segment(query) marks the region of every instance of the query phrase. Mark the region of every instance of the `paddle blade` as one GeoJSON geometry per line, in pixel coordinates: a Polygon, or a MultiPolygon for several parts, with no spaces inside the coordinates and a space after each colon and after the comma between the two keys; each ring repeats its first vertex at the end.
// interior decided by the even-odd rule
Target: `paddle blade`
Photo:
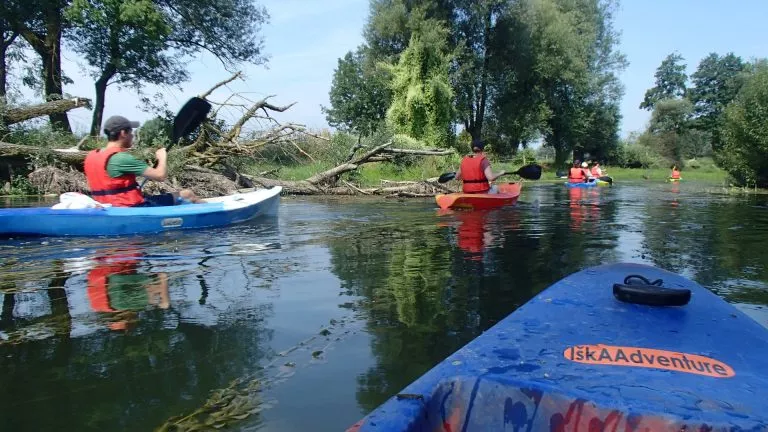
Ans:
{"type": "Polygon", "coordinates": [[[449,172],[443,174],[438,178],[438,182],[440,183],[444,183],[449,181],[455,178],[456,174],[456,172],[449,172]]]}
{"type": "Polygon", "coordinates": [[[522,167],[514,173],[525,179],[532,180],[539,180],[542,174],[542,169],[540,165],[535,164],[531,164],[522,167]]]}
{"type": "Polygon", "coordinates": [[[189,134],[203,122],[211,109],[211,104],[207,101],[198,97],[193,97],[181,108],[174,119],[173,126],[171,145],[175,144],[180,138],[189,134]]]}

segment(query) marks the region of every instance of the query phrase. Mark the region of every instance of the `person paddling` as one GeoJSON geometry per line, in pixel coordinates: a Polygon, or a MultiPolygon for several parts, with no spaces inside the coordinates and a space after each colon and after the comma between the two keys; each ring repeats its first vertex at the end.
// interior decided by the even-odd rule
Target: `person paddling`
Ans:
{"type": "Polygon", "coordinates": [[[507,172],[503,171],[495,175],[491,168],[490,163],[483,151],[485,144],[482,140],[473,140],[471,145],[473,154],[465,156],[462,160],[459,170],[456,173],[456,179],[463,180],[462,193],[479,193],[494,194],[498,193],[498,189],[496,185],[491,186],[490,183],[507,172]]]}
{"type": "Polygon", "coordinates": [[[582,183],[591,181],[591,174],[587,168],[587,162],[580,163],[577,159],[572,166],[569,171],[568,179],[570,183],[582,183]]]}
{"type": "Polygon", "coordinates": [[[602,170],[600,166],[599,162],[595,162],[592,168],[591,167],[591,172],[592,176],[598,178],[604,176],[605,174],[602,170]]]}
{"type": "Polygon", "coordinates": [[[670,177],[671,179],[675,180],[679,180],[681,179],[681,175],[679,170],[677,169],[676,165],[673,165],[672,167],[672,171],[670,177]]]}
{"type": "Polygon", "coordinates": [[[106,147],[89,152],[85,159],[84,170],[93,199],[101,203],[121,207],[135,207],[172,206],[180,203],[179,198],[196,204],[202,201],[190,190],[186,189],[176,193],[167,193],[156,195],[143,195],[136,180],[137,175],[156,181],[164,181],[167,176],[167,155],[165,147],[158,149],[155,153],[158,163],[154,168],[127,152],[133,145],[133,129],[139,127],[139,122],[131,121],[121,116],[111,116],[105,123],[103,128],[108,140],[106,147]]]}

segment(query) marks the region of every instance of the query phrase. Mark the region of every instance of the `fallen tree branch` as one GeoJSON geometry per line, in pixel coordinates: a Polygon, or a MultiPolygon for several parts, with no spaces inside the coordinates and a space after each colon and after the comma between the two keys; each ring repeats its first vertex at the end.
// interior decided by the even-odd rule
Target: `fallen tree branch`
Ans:
{"type": "Polygon", "coordinates": [[[28,158],[32,156],[45,156],[50,155],[55,159],[68,165],[82,169],[82,164],[88,152],[75,149],[51,149],[25,145],[0,142],[0,157],[9,158],[28,158]]]}
{"type": "Polygon", "coordinates": [[[223,86],[229,83],[242,76],[242,72],[238,71],[229,78],[220,82],[216,84],[206,92],[200,95],[199,97],[203,99],[204,99],[211,95],[214,91],[223,86]]]}
{"type": "Polygon", "coordinates": [[[343,173],[355,170],[360,165],[369,162],[370,158],[376,155],[384,149],[390,146],[393,143],[390,141],[375,148],[357,158],[351,161],[317,174],[305,180],[309,183],[315,185],[326,182],[331,179],[343,173]]]}
{"type": "Polygon", "coordinates": [[[62,113],[78,108],[84,107],[92,110],[91,99],[77,97],[75,98],[55,100],[36,105],[14,108],[10,108],[0,112],[0,123],[6,126],[43,116],[62,113]]]}
{"type": "Polygon", "coordinates": [[[443,156],[452,154],[455,151],[451,150],[446,150],[432,149],[428,150],[410,149],[388,148],[382,150],[382,153],[400,154],[419,155],[432,155],[443,156]]]}

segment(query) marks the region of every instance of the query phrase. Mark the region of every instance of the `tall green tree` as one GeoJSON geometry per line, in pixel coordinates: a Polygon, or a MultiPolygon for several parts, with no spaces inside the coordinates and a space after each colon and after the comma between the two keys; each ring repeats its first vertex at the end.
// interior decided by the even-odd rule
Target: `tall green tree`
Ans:
{"type": "Polygon", "coordinates": [[[91,136],[98,136],[101,125],[107,87],[111,84],[131,85],[139,91],[142,83],[163,84],[176,84],[186,79],[187,73],[183,66],[167,49],[166,39],[170,36],[172,30],[160,9],[151,0],[74,0],[66,12],[67,17],[73,25],[71,44],[74,50],[83,56],[92,68],[96,96],[90,131],[91,136]]]}
{"type": "Polygon", "coordinates": [[[451,143],[453,117],[453,95],[448,76],[450,57],[447,53],[447,32],[439,23],[426,20],[422,28],[413,33],[409,45],[400,57],[398,64],[392,67],[392,87],[393,97],[392,104],[387,112],[387,119],[398,133],[402,133],[423,141],[434,147],[442,147],[451,143]]]}
{"type": "Polygon", "coordinates": [[[112,84],[131,86],[140,92],[143,84],[177,84],[188,78],[184,62],[187,57],[204,50],[212,53],[227,66],[239,61],[261,61],[261,42],[257,37],[258,27],[266,18],[266,13],[248,0],[215,0],[211,2],[199,0],[74,0],[65,13],[72,25],[70,43],[73,49],[84,56],[92,70],[95,81],[96,99],[90,133],[95,136],[99,134],[107,87],[112,84]],[[196,19],[191,19],[191,14],[200,14],[196,19]]]}
{"type": "Polygon", "coordinates": [[[701,61],[696,71],[690,76],[693,87],[688,90],[688,97],[694,105],[693,115],[694,115],[693,127],[712,135],[712,147],[716,150],[720,148],[722,144],[721,130],[724,110],[730,102],[734,100],[744,82],[746,64],[737,56],[732,53],[721,56],[715,53],[711,53],[701,61]]]}
{"type": "Polygon", "coordinates": [[[344,58],[338,60],[338,65],[335,70],[329,96],[331,107],[323,107],[329,125],[358,134],[358,136],[368,136],[377,130],[386,118],[386,112],[391,102],[392,96],[389,86],[390,77],[385,68],[377,67],[367,53],[368,48],[361,46],[354,52],[348,52],[344,58]]]}
{"type": "Polygon", "coordinates": [[[693,105],[686,99],[664,99],[656,102],[649,124],[649,131],[655,138],[652,142],[657,151],[663,156],[672,161],[679,164],[682,163],[683,159],[690,156],[689,152],[685,151],[688,138],[690,116],[693,112],[693,105]]]}
{"type": "Polygon", "coordinates": [[[653,110],[656,103],[661,100],[680,98],[686,95],[686,90],[687,76],[685,72],[686,66],[683,62],[683,57],[677,53],[672,53],[665,58],[657,69],[655,75],[656,80],[653,88],[647,90],[643,101],[640,105],[640,109],[653,110]]]}
{"type": "Polygon", "coordinates": [[[589,90],[589,70],[590,52],[596,40],[597,32],[591,17],[591,10],[584,8],[585,4],[560,0],[533,0],[527,15],[534,37],[535,67],[537,74],[538,85],[542,92],[544,102],[549,112],[544,135],[547,144],[556,150],[556,166],[562,166],[574,144],[580,142],[587,127],[587,118],[585,107],[589,90]]]}
{"type": "Polygon", "coordinates": [[[737,182],[743,185],[756,185],[760,187],[768,187],[768,61],[763,61],[754,66],[754,70],[746,80],[734,101],[726,108],[723,129],[723,144],[718,155],[722,165],[737,182]]]}

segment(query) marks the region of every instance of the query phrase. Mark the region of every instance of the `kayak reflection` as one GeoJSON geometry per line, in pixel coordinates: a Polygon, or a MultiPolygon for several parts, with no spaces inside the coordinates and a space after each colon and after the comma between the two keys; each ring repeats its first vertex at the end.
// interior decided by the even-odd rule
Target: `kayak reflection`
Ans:
{"type": "Polygon", "coordinates": [[[95,265],[87,274],[87,294],[92,310],[96,312],[108,314],[109,323],[108,327],[113,330],[128,330],[137,320],[139,311],[144,310],[149,306],[165,309],[170,307],[170,299],[168,291],[168,275],[162,272],[156,273],[140,272],[139,267],[143,253],[137,248],[103,251],[95,260],[95,265]]]}
{"type": "Polygon", "coordinates": [[[467,255],[466,259],[473,261],[481,261],[486,250],[493,245],[502,242],[504,235],[504,230],[515,230],[520,226],[517,212],[504,211],[499,209],[483,210],[442,210],[437,211],[438,216],[452,216],[457,225],[443,222],[438,225],[443,226],[456,225],[456,245],[467,255]],[[498,227],[504,229],[494,229],[498,227]]]}
{"type": "Polygon", "coordinates": [[[600,196],[600,192],[594,189],[574,188],[568,188],[569,200],[570,229],[575,232],[583,230],[584,222],[590,218],[593,222],[592,226],[596,229],[600,216],[599,202],[600,196]]]}

